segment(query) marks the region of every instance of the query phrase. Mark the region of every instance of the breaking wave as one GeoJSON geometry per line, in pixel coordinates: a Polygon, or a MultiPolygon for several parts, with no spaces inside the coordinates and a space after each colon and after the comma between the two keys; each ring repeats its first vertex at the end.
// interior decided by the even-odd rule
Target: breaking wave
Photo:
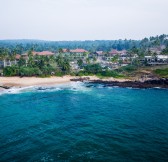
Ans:
{"type": "Polygon", "coordinates": [[[85,83],[79,82],[73,82],[69,83],[56,85],[35,86],[21,87],[23,88],[13,87],[11,88],[6,90],[2,90],[0,93],[0,95],[7,94],[17,94],[21,93],[34,92],[51,92],[64,90],[77,91],[88,91],[89,89],[90,88],[86,86],[85,83]]]}

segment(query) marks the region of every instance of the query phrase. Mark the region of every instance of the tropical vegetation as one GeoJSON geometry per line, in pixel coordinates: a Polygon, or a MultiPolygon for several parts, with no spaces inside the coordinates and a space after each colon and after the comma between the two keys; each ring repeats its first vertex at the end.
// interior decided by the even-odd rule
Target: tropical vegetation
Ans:
{"type": "MultiPolygon", "coordinates": [[[[134,72],[147,65],[145,61],[142,64],[141,60],[143,60],[145,56],[150,56],[154,57],[158,54],[150,50],[153,48],[161,48],[162,46],[166,47],[160,53],[164,55],[168,55],[168,35],[163,34],[159,36],[147,38],[140,40],[107,40],[85,41],[49,41],[27,40],[0,40],[0,59],[2,63],[5,60],[16,61],[16,55],[20,54],[18,55],[21,57],[17,60],[17,64],[12,64],[3,68],[3,76],[34,76],[45,77],[53,75],[60,76],[67,75],[67,74],[80,76],[85,75],[96,75],[102,77],[122,77],[133,74],[134,72]],[[118,55],[110,56],[110,49],[115,49],[119,51],[123,50],[123,49],[127,50],[127,55],[129,56],[126,62],[129,62],[129,65],[117,68],[112,70],[107,67],[103,67],[100,63],[97,62],[97,58],[93,54],[91,58],[88,54],[94,53],[97,51],[103,51],[104,57],[110,58],[109,62],[113,64],[117,64],[122,65],[124,61],[118,55]],[[46,56],[36,55],[33,54],[33,50],[39,52],[45,50],[52,51],[55,55],[46,56]],[[76,48],[83,48],[89,51],[83,53],[79,55],[75,53],[70,53],[70,49],[74,49],[76,48]],[[78,68],[77,70],[72,70],[70,62],[76,61],[78,68]],[[63,48],[66,48],[68,55],[64,55],[63,48]],[[24,58],[24,53],[27,53],[28,60],[24,58]]],[[[167,76],[167,69],[160,70],[158,69],[153,72],[159,76],[167,76]]]]}

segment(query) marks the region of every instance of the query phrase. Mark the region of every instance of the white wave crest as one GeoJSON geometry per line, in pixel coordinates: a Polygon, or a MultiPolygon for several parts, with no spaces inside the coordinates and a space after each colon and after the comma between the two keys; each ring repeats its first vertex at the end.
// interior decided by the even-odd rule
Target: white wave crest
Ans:
{"type": "Polygon", "coordinates": [[[69,83],[56,85],[39,86],[35,86],[23,87],[19,88],[17,87],[13,87],[11,88],[6,90],[2,90],[0,93],[0,95],[7,94],[16,94],[30,92],[51,92],[64,90],[79,91],[87,91],[90,89],[86,87],[84,83],[80,82],[73,82],[69,83]]]}

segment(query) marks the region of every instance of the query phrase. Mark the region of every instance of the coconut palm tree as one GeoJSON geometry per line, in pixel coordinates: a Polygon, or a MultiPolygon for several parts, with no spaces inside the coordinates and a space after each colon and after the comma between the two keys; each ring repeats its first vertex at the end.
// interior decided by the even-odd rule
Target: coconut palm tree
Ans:
{"type": "Polygon", "coordinates": [[[66,58],[66,61],[65,59],[62,65],[62,71],[67,74],[68,73],[70,72],[71,67],[69,62],[66,58]]]}
{"type": "Polygon", "coordinates": [[[86,63],[89,64],[90,64],[90,58],[86,58],[86,63]]]}
{"type": "Polygon", "coordinates": [[[3,62],[3,66],[6,67],[6,61],[8,58],[9,54],[9,50],[6,48],[1,48],[0,53],[0,58],[3,62]]]}
{"type": "Polygon", "coordinates": [[[119,58],[118,54],[117,56],[116,54],[111,60],[111,62],[115,63],[118,62],[119,58]]]}
{"type": "Polygon", "coordinates": [[[11,61],[15,61],[15,65],[16,63],[16,54],[17,52],[15,48],[14,51],[13,49],[8,57],[9,60],[11,61]]]}
{"type": "Polygon", "coordinates": [[[96,57],[93,57],[93,61],[94,63],[98,60],[97,59],[96,57]]]}
{"type": "Polygon", "coordinates": [[[80,68],[83,64],[83,61],[84,60],[81,59],[77,60],[77,63],[80,68]]]}
{"type": "Polygon", "coordinates": [[[63,58],[61,54],[56,57],[56,61],[58,65],[58,66],[62,66],[63,62],[63,58]]]}
{"type": "Polygon", "coordinates": [[[63,49],[61,48],[59,48],[58,52],[61,53],[63,53],[63,49]]]}

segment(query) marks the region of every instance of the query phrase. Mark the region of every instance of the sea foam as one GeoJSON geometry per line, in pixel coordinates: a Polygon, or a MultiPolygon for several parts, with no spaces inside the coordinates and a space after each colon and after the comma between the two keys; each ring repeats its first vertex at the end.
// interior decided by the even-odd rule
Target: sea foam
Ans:
{"type": "Polygon", "coordinates": [[[19,87],[13,87],[9,89],[2,90],[0,93],[0,95],[7,94],[16,94],[30,92],[51,92],[64,90],[77,91],[88,91],[89,89],[90,88],[86,87],[84,83],[80,82],[72,82],[70,83],[60,84],[54,85],[50,85],[36,86],[32,86],[17,88],[19,87]]]}

